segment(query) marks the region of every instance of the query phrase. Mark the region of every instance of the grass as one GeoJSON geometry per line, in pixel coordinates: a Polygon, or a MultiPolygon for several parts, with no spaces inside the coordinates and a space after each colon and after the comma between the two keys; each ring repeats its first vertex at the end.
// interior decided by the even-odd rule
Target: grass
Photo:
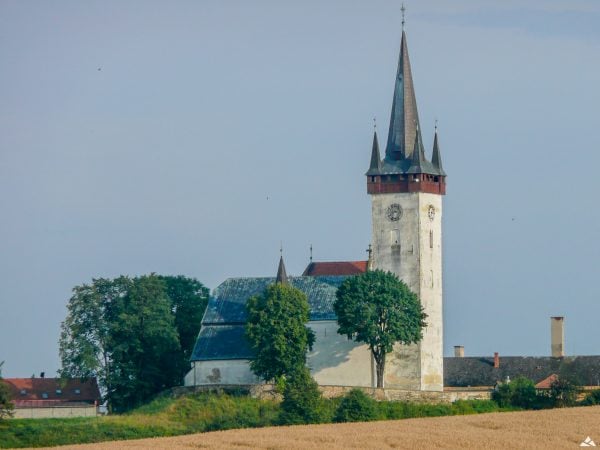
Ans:
{"type": "MultiPolygon", "coordinates": [[[[37,447],[131,439],[172,436],[238,428],[254,428],[274,425],[278,424],[279,405],[276,401],[255,399],[241,394],[207,393],[196,393],[175,398],[168,396],[162,396],[129,413],[104,417],[60,419],[13,419],[0,422],[0,448],[37,447]]],[[[500,411],[496,403],[491,401],[459,401],[453,404],[430,405],[396,402],[377,402],[377,418],[383,420],[465,414],[500,411]]],[[[340,399],[323,400],[323,422],[332,421],[340,399]]]]}
{"type": "MultiPolygon", "coordinates": [[[[326,448],[330,450],[399,448],[404,449],[475,449],[503,450],[510,449],[544,450],[562,448],[579,448],[580,443],[588,436],[597,443],[600,439],[600,406],[565,408],[461,416],[427,417],[396,421],[329,424],[225,431],[217,433],[208,433],[140,441],[117,442],[70,448],[80,450],[145,449],[151,448],[180,449],[200,448],[209,450],[226,448],[247,449],[268,449],[305,450],[326,448]]],[[[430,412],[439,410],[429,408],[430,412]]]]}

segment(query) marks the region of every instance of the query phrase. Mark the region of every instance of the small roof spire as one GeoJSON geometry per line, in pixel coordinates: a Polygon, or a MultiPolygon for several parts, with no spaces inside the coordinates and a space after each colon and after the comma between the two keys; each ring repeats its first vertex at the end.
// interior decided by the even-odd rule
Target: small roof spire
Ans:
{"type": "Polygon", "coordinates": [[[412,174],[425,173],[424,169],[423,164],[426,160],[424,155],[424,151],[422,143],[420,137],[420,133],[418,123],[416,125],[416,131],[414,144],[411,161],[411,165],[407,172],[407,173],[412,174]]]}
{"type": "Polygon", "coordinates": [[[377,133],[376,128],[374,131],[371,157],[369,169],[365,175],[372,175],[379,174],[381,167],[381,160],[378,141],[377,133]]]}
{"type": "Polygon", "coordinates": [[[442,166],[441,153],[439,148],[438,137],[438,132],[437,121],[436,119],[435,128],[433,150],[431,162],[434,167],[437,171],[439,175],[446,176],[446,174],[442,166]]]}
{"type": "Polygon", "coordinates": [[[284,263],[283,258],[281,255],[280,258],[276,279],[276,284],[288,284],[288,279],[284,263]]]}

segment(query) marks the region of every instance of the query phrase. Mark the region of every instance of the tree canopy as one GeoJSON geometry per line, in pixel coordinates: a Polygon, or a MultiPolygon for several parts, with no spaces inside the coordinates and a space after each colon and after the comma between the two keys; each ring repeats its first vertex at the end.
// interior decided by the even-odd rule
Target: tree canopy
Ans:
{"type": "Polygon", "coordinates": [[[67,307],[69,311],[63,324],[59,343],[62,366],[60,374],[66,377],[97,377],[102,391],[111,408],[125,410],[135,406],[161,390],[181,383],[181,379],[189,368],[189,360],[208,298],[208,289],[196,280],[180,276],[175,277],[152,275],[131,278],[122,276],[114,279],[94,279],[91,284],[76,286],[67,307]]]}
{"type": "Polygon", "coordinates": [[[9,417],[13,416],[14,405],[11,400],[10,392],[6,384],[2,380],[1,371],[4,360],[0,364],[0,420],[9,417]]]}
{"type": "Polygon", "coordinates": [[[365,342],[370,349],[377,366],[377,387],[383,387],[383,378],[385,367],[385,358],[387,353],[391,352],[395,343],[410,344],[419,342],[422,337],[422,330],[426,325],[425,321],[426,317],[418,298],[408,287],[404,282],[399,280],[393,273],[376,270],[346,279],[338,289],[334,306],[338,323],[338,333],[344,335],[358,342],[365,342]]]}
{"type": "Polygon", "coordinates": [[[267,381],[275,380],[301,369],[305,366],[307,351],[312,348],[315,338],[313,331],[305,325],[309,320],[309,305],[305,294],[301,291],[286,283],[278,283],[268,286],[262,294],[250,298],[247,303],[248,320],[246,326],[246,335],[255,355],[250,365],[253,372],[267,381]]]}

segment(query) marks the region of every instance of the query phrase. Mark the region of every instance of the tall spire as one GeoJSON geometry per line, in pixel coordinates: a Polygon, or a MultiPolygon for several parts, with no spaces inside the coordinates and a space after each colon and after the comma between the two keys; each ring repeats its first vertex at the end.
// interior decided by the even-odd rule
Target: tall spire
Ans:
{"type": "Polygon", "coordinates": [[[377,134],[376,129],[374,132],[372,150],[370,165],[367,175],[378,174],[381,169],[381,161],[379,147],[377,134]]]}
{"type": "Polygon", "coordinates": [[[283,258],[281,255],[280,258],[276,279],[276,284],[288,284],[288,279],[284,263],[283,258]]]}
{"type": "Polygon", "coordinates": [[[411,145],[415,141],[415,136],[418,132],[418,127],[419,121],[415,94],[408,52],[406,34],[403,28],[397,71],[387,144],[386,149],[386,160],[400,160],[410,157],[412,152],[411,145]]]}
{"type": "Polygon", "coordinates": [[[435,169],[437,169],[439,175],[445,176],[446,174],[442,166],[441,153],[439,148],[438,139],[438,135],[437,124],[436,122],[433,148],[432,159],[431,161],[435,169]]]}

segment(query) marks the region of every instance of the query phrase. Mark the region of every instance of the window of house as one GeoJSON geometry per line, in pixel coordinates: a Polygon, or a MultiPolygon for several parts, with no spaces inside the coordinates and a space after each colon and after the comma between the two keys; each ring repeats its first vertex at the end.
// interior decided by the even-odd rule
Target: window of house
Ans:
{"type": "Polygon", "coordinates": [[[429,235],[429,240],[430,248],[434,249],[433,248],[433,232],[431,229],[429,235]]]}
{"type": "Polygon", "coordinates": [[[44,392],[43,394],[42,392],[42,397],[43,399],[47,399],[48,397],[48,393],[44,392]]]}
{"type": "Polygon", "coordinates": [[[28,392],[24,389],[21,389],[20,391],[20,395],[26,395],[27,393],[28,392]]]}
{"type": "Polygon", "coordinates": [[[75,389],[74,392],[76,395],[80,395],[81,393],[80,389],[75,389]]]}
{"type": "Polygon", "coordinates": [[[61,395],[62,394],[62,390],[60,389],[56,389],[56,391],[55,391],[57,395],[61,395]]]}

